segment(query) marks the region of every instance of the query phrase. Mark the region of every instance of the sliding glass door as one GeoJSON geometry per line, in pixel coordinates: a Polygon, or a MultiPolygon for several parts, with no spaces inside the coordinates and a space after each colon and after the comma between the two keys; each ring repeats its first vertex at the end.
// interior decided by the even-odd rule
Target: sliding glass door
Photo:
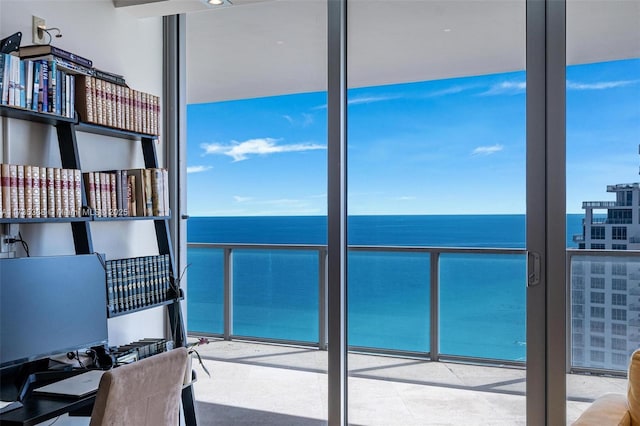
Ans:
{"type": "Polygon", "coordinates": [[[487,419],[506,424],[526,424],[527,349],[526,212],[526,139],[525,1],[491,2],[461,1],[405,1],[377,2],[349,0],[347,10],[348,80],[347,117],[348,271],[347,275],[348,345],[356,352],[349,355],[348,403],[349,421],[355,424],[384,425],[478,423],[487,419]]]}

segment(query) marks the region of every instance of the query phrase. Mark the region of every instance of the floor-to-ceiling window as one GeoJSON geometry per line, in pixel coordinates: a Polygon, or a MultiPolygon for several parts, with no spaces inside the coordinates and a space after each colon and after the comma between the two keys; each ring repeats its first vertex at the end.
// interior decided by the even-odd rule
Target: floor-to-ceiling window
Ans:
{"type": "Polygon", "coordinates": [[[638,180],[640,129],[640,69],[640,7],[639,2],[567,2],[566,130],[567,148],[566,168],[567,178],[566,202],[567,206],[567,226],[575,231],[568,242],[567,283],[568,304],[567,309],[567,414],[570,421],[578,417],[593,399],[606,392],[626,393],[626,374],[631,353],[640,346],[640,246],[640,192],[638,180]],[[594,48],[599,52],[585,61],[594,48]],[[590,27],[589,36],[584,36],[585,27],[590,27]]]}
{"type": "MultiPolygon", "coordinates": [[[[326,342],[324,326],[324,270],[326,263],[326,179],[327,134],[326,53],[327,11],[326,0],[307,2],[236,3],[188,15],[188,105],[187,109],[188,175],[188,329],[193,335],[278,342],[316,348],[326,342]]],[[[236,417],[275,424],[299,424],[326,419],[327,411],[320,395],[325,392],[320,378],[326,377],[326,359],[310,366],[294,366],[284,360],[299,350],[285,345],[279,353],[271,353],[268,346],[225,346],[226,341],[214,340],[201,350],[213,376],[212,392],[198,395],[200,417],[218,424],[234,424],[236,417]],[[217,359],[223,349],[237,351],[223,360],[217,359]],[[239,361],[247,368],[240,373],[231,366],[239,361]],[[279,403],[268,397],[279,395],[279,403]],[[266,374],[276,369],[277,375],[266,374]]]]}
{"type": "MultiPolygon", "coordinates": [[[[396,424],[481,423],[489,417],[510,424],[553,422],[564,417],[564,386],[554,386],[546,393],[548,379],[560,367],[556,330],[564,330],[564,306],[557,307],[558,292],[564,293],[564,276],[556,264],[583,229],[581,219],[568,204],[569,220],[564,220],[564,192],[554,192],[554,185],[564,187],[564,166],[555,161],[560,150],[564,156],[564,123],[554,105],[553,87],[558,87],[556,52],[563,52],[564,24],[553,20],[561,1],[545,10],[543,2],[519,2],[348,1],[348,28],[347,162],[328,169],[348,172],[348,189],[328,187],[329,197],[348,195],[345,316],[350,347],[356,352],[348,356],[349,422],[360,424],[396,424]],[[529,12],[537,17],[529,20],[528,41],[535,49],[525,49],[525,15],[529,12]],[[365,352],[393,356],[371,358],[365,352]],[[528,246],[534,234],[535,250],[528,246]]],[[[222,336],[324,346],[326,217],[317,209],[327,190],[307,191],[327,182],[327,165],[317,162],[327,151],[327,135],[318,136],[324,123],[317,119],[332,108],[324,88],[306,84],[318,76],[307,51],[317,47],[319,57],[336,60],[331,49],[325,50],[327,38],[305,16],[288,13],[307,7],[315,18],[326,12],[326,2],[266,2],[221,10],[215,33],[199,40],[228,40],[229,49],[199,48],[220,60],[220,68],[205,71],[217,96],[194,87],[189,119],[189,186],[191,243],[189,279],[189,330],[222,336]],[[284,34],[269,44],[274,27],[284,34]],[[284,37],[287,31],[295,34],[296,45],[284,37]],[[209,282],[208,286],[192,287],[193,280],[209,282]],[[286,247],[260,247],[275,242],[286,247]],[[255,132],[256,126],[273,134],[255,132]]],[[[623,304],[632,309],[621,278],[633,263],[619,256],[612,262],[589,259],[589,292],[578,290],[567,298],[578,316],[589,302],[589,315],[610,315],[615,324],[607,341],[608,324],[598,320],[589,322],[590,344],[622,351],[623,304]],[[611,297],[601,290],[600,270],[617,274],[611,297]]],[[[623,223],[635,217],[633,188],[620,188],[612,210],[593,215],[594,225],[582,239],[593,238],[591,249],[605,249],[601,241],[611,236],[611,249],[621,250],[634,239],[623,223]]],[[[572,94],[637,87],[637,78],[610,75],[616,85],[600,84],[597,74],[572,76],[573,68],[567,69],[567,195],[571,200],[574,183],[603,173],[571,169],[572,145],[572,94]]],[[[274,355],[241,353],[226,364],[279,365],[274,355]]],[[[575,416],[593,395],[572,396],[569,378],[568,418],[575,416]]],[[[303,401],[307,417],[324,419],[325,401],[303,401]]],[[[599,62],[594,52],[612,51],[610,59],[619,59],[619,52],[599,44],[574,64],[599,62]]],[[[588,325],[572,315],[570,340],[588,325]]],[[[569,363],[584,349],[567,343],[569,363]]],[[[612,25],[610,18],[591,7],[588,13],[612,25]]],[[[580,116],[579,130],[600,121],[580,116]]],[[[586,267],[572,261],[571,278],[586,267]]],[[[606,203],[586,207],[608,208],[606,203]]],[[[588,109],[582,99],[574,103],[588,109]]],[[[627,36],[629,25],[620,25],[627,36]]]]}
{"type": "Polygon", "coordinates": [[[526,143],[525,2],[348,1],[348,73],[348,242],[356,247],[348,251],[348,344],[353,348],[415,356],[415,360],[379,358],[374,361],[358,354],[349,355],[349,421],[359,424],[447,424],[482,418],[512,424],[525,424],[526,307],[525,198],[526,143]],[[445,400],[457,400],[466,409],[456,412],[438,409],[445,400]],[[488,363],[475,372],[454,362],[460,360],[488,363]],[[481,382],[490,392],[476,392],[481,382]],[[508,364],[515,368],[496,368],[508,364]]]}

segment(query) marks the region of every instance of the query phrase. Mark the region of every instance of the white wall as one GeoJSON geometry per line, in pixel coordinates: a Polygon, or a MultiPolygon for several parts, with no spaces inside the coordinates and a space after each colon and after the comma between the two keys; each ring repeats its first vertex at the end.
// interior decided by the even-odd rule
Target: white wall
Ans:
{"type": "MultiPolygon", "coordinates": [[[[48,27],[59,27],[64,37],[52,39],[54,45],[93,60],[94,67],[124,75],[130,87],[160,96],[162,92],[162,17],[138,19],[125,10],[114,8],[111,0],[77,0],[73,1],[47,0],[0,0],[0,39],[19,31],[23,32],[22,45],[32,44],[31,33],[32,14],[44,18],[48,27]]],[[[0,161],[7,163],[34,164],[57,167],[61,165],[55,129],[49,126],[0,117],[0,161]]],[[[144,221],[91,224],[94,250],[105,254],[110,259],[156,254],[157,250],[153,223],[144,221]]],[[[144,167],[140,143],[101,136],[78,133],[80,160],[83,171],[144,167]]],[[[164,308],[155,308],[151,310],[109,320],[110,345],[118,345],[128,343],[139,338],[164,336],[165,322],[164,308]]],[[[66,224],[20,225],[23,238],[28,242],[32,255],[74,254],[74,249],[70,226],[66,224]]],[[[163,149],[158,145],[158,157],[162,160],[163,149]]]]}

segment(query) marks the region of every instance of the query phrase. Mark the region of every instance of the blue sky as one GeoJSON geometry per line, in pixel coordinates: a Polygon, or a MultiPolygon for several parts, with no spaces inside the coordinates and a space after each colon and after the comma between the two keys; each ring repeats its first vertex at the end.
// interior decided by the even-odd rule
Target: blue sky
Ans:
{"type": "MultiPolygon", "coordinates": [[[[348,205],[350,214],[480,214],[525,213],[525,72],[471,77],[353,89],[349,91],[348,128],[348,205]]],[[[194,216],[326,215],[327,155],[326,93],[299,94],[187,106],[188,174],[188,212],[194,216]]],[[[639,181],[640,107],[640,59],[567,67],[567,208],[569,213],[581,213],[581,201],[612,200],[605,185],[639,181]]]]}

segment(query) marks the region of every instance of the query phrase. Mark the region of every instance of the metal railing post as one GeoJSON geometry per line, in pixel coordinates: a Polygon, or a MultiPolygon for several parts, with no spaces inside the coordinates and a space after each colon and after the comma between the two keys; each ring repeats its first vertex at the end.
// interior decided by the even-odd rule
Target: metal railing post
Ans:
{"type": "Polygon", "coordinates": [[[318,249],[319,265],[319,297],[318,301],[319,317],[319,335],[318,346],[320,350],[327,350],[327,272],[327,249],[325,248],[318,249]]]}
{"type": "Polygon", "coordinates": [[[436,251],[432,251],[430,254],[430,358],[434,361],[439,361],[439,289],[440,285],[439,274],[439,264],[440,252],[436,251]]]}
{"type": "Polygon", "coordinates": [[[225,248],[224,251],[224,340],[231,340],[231,336],[233,335],[233,260],[233,250],[230,248],[225,248]]]}

